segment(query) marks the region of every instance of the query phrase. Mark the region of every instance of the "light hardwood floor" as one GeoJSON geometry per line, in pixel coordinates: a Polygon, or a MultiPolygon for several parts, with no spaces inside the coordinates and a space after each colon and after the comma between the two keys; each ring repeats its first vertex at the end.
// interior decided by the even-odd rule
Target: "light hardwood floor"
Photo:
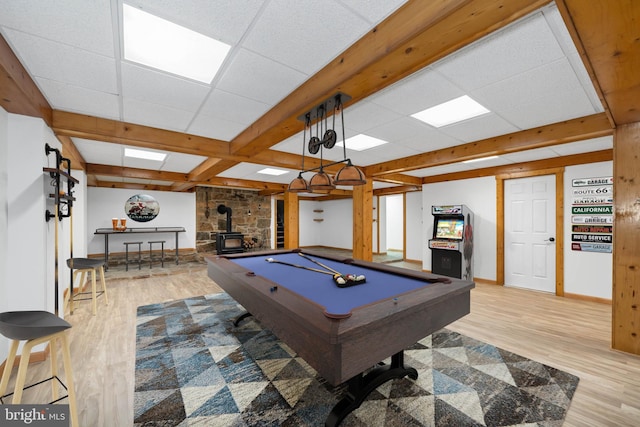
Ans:
{"type": "MultiPolygon", "coordinates": [[[[565,426],[640,426],[640,357],[610,350],[610,305],[574,300],[518,289],[479,284],[472,292],[471,313],[448,328],[579,376],[580,382],[565,422],[565,426]]],[[[133,422],[133,402],[136,310],[137,306],[218,292],[219,288],[207,277],[205,265],[180,268],[169,273],[145,277],[134,270],[130,276],[113,272],[107,274],[110,305],[104,307],[104,301],[99,301],[97,317],[91,316],[90,303],[84,302],[68,319],[73,325],[71,332],[71,349],[81,426],[130,426],[133,422]]],[[[28,380],[41,379],[47,375],[48,361],[31,365],[28,380]]],[[[48,398],[49,387],[25,394],[23,402],[40,403],[48,398]]],[[[402,263],[406,267],[419,268],[418,264],[402,263]]]]}

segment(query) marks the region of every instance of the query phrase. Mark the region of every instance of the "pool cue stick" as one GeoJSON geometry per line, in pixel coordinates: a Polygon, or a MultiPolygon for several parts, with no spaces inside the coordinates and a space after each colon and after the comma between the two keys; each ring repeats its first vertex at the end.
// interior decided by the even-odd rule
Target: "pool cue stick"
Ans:
{"type": "Polygon", "coordinates": [[[335,274],[339,274],[341,275],[343,274],[327,266],[312,258],[307,255],[302,253],[303,252],[298,252],[298,256],[299,255],[312,262],[318,265],[335,274]]]}
{"type": "Polygon", "coordinates": [[[335,274],[328,271],[321,270],[304,266],[285,262],[281,261],[271,258],[267,258],[266,261],[272,263],[277,263],[297,268],[305,269],[307,270],[330,275],[334,276],[333,275],[335,274]]]}

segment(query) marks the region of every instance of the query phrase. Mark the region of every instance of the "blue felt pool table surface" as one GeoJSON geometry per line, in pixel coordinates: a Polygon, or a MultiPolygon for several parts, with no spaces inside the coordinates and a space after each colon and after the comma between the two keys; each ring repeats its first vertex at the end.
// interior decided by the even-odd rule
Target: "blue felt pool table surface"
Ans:
{"type": "Polygon", "coordinates": [[[312,258],[329,267],[343,274],[365,275],[366,279],[365,283],[343,288],[337,286],[331,275],[316,272],[268,261],[269,257],[275,260],[321,270],[322,267],[294,252],[288,253],[244,257],[232,259],[233,262],[252,272],[273,282],[277,286],[281,286],[325,308],[325,314],[329,317],[348,317],[352,311],[364,306],[383,300],[396,298],[401,299],[403,295],[420,288],[434,285],[430,282],[414,278],[341,262],[313,255],[312,258]]]}

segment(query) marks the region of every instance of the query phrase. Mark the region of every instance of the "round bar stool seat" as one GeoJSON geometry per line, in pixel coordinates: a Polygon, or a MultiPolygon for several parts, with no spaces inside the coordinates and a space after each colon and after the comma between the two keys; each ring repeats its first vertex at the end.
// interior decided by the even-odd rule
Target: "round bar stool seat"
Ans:
{"type": "Polygon", "coordinates": [[[0,313],[0,333],[7,338],[14,340],[30,340],[57,333],[67,329],[72,328],[70,324],[57,316],[45,311],[18,311],[16,312],[6,312],[0,313]]]}
{"type": "Polygon", "coordinates": [[[23,390],[46,381],[52,380],[52,391],[53,403],[68,397],[71,420],[73,426],[79,426],[78,420],[69,344],[67,330],[72,327],[68,322],[47,311],[17,311],[0,313],[0,333],[11,340],[11,344],[0,384],[0,400],[13,394],[12,404],[20,404],[23,390]],[[25,387],[25,382],[31,351],[34,346],[48,342],[50,346],[51,368],[51,377],[38,383],[25,387]],[[15,386],[13,393],[5,394],[7,389],[20,341],[25,341],[22,351],[15,386]],[[61,344],[66,382],[66,386],[57,376],[57,342],[61,344]],[[58,399],[58,387],[56,380],[67,390],[68,395],[58,399]]]}
{"type": "Polygon", "coordinates": [[[104,294],[105,300],[105,304],[108,305],[108,298],[104,271],[105,261],[100,259],[82,258],[71,258],[67,260],[67,266],[73,270],[73,280],[74,284],[78,274],[81,275],[77,293],[72,289],[69,290],[70,311],[72,315],[74,307],[74,302],[76,301],[92,299],[92,303],[93,315],[95,316],[97,312],[97,297],[104,294]],[[82,291],[85,281],[85,277],[87,273],[91,275],[91,292],[86,292],[82,291]],[[96,279],[96,271],[100,272],[100,277],[102,284],[102,291],[97,292],[96,279]],[[91,294],[91,298],[83,298],[79,296],[91,294]]]}

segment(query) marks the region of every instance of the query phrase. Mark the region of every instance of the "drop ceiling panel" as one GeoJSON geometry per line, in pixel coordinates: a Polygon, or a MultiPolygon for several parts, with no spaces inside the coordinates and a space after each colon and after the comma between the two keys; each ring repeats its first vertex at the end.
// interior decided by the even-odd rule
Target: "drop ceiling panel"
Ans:
{"type": "Polygon", "coordinates": [[[464,95],[465,91],[448,80],[441,74],[430,68],[426,68],[417,72],[405,79],[367,98],[367,101],[384,107],[402,115],[410,115],[447,101],[464,95]]]}
{"type": "Polygon", "coordinates": [[[118,92],[117,86],[116,65],[114,59],[72,46],[55,42],[13,30],[5,30],[5,34],[13,49],[19,53],[20,60],[32,76],[40,77],[94,90],[114,93],[118,92]]]}
{"type": "Polygon", "coordinates": [[[97,141],[78,138],[71,138],[74,144],[82,156],[86,163],[97,164],[102,164],[114,166],[122,166],[123,147],[121,145],[97,141]]]}
{"type": "Polygon", "coordinates": [[[186,111],[157,104],[150,103],[126,97],[123,101],[123,120],[127,122],[176,131],[180,131],[185,132],[193,116],[193,113],[186,111]]]}
{"type": "Polygon", "coordinates": [[[369,30],[371,24],[334,0],[327,0],[320,2],[304,2],[297,0],[277,0],[269,2],[242,44],[245,48],[283,64],[307,75],[311,75],[334,58],[369,30]]]}
{"type": "Polygon", "coordinates": [[[200,112],[203,114],[238,123],[248,125],[254,122],[270,109],[270,105],[246,97],[216,89],[215,88],[204,103],[200,112]]]}
{"type": "Polygon", "coordinates": [[[468,120],[444,127],[440,128],[441,132],[463,142],[469,142],[481,140],[518,131],[520,129],[513,125],[497,114],[493,113],[489,113],[468,120]]]}
{"type": "MultiPolygon", "coordinates": [[[[380,125],[391,122],[398,119],[402,116],[378,104],[366,101],[362,102],[344,109],[344,117],[345,127],[352,130],[356,133],[364,133],[380,125]]],[[[339,117],[336,120],[336,128],[341,129],[339,117]]],[[[330,128],[332,123],[329,118],[330,128]]]]}
{"type": "Polygon", "coordinates": [[[217,116],[209,115],[201,113],[193,120],[188,129],[188,133],[224,141],[230,141],[242,131],[246,128],[245,124],[223,119],[217,116]]]}
{"type": "Polygon", "coordinates": [[[114,2],[102,0],[67,0],[63,2],[32,0],[0,0],[0,25],[15,29],[70,46],[75,46],[83,50],[94,52],[107,57],[114,57],[114,41],[111,14],[111,6],[114,2]]]}
{"type": "Polygon", "coordinates": [[[359,15],[371,23],[378,23],[389,15],[404,3],[404,0],[340,0],[340,3],[342,3],[354,13],[359,15]]]}
{"type": "Polygon", "coordinates": [[[82,114],[87,114],[99,117],[116,120],[120,120],[120,114],[119,99],[117,95],[110,93],[92,90],[52,80],[40,78],[36,78],[36,83],[46,95],[48,101],[52,108],[64,111],[74,112],[82,114]]]}
{"type": "Polygon", "coordinates": [[[240,49],[220,79],[216,88],[232,93],[270,105],[274,105],[304,81],[308,76],[282,64],[244,49],[240,49]]]}
{"type": "Polygon", "coordinates": [[[200,164],[207,159],[206,157],[186,154],[180,153],[170,153],[165,160],[161,168],[162,171],[178,172],[187,174],[200,164]]]}
{"type": "Polygon", "coordinates": [[[411,171],[403,172],[403,174],[418,177],[423,177],[444,174],[466,171],[471,169],[465,164],[459,163],[437,166],[427,168],[419,169],[411,171]]]}
{"type": "Polygon", "coordinates": [[[562,156],[570,155],[603,150],[613,149],[613,136],[605,136],[607,137],[596,138],[583,141],[557,145],[551,147],[552,150],[562,156]]]}
{"type": "Polygon", "coordinates": [[[167,106],[185,111],[194,112],[199,109],[210,90],[210,86],[182,78],[135,65],[124,61],[121,66],[122,78],[122,93],[125,98],[134,99],[149,103],[167,106]]]}
{"type": "Polygon", "coordinates": [[[511,26],[490,35],[439,62],[433,68],[442,73],[452,82],[467,91],[471,91],[538,67],[561,58],[564,54],[542,14],[538,12],[511,26]]]}
{"type": "MultiPolygon", "coordinates": [[[[472,96],[488,108],[506,118],[521,129],[525,129],[531,126],[532,117],[522,117],[512,113],[520,109],[524,111],[532,109],[534,115],[539,110],[559,104],[564,104],[565,107],[559,115],[554,115],[552,120],[557,121],[566,120],[581,115],[592,114],[596,112],[592,107],[580,82],[576,77],[570,64],[566,58],[563,58],[535,69],[474,91],[472,96]]],[[[551,122],[540,120],[536,117],[536,123],[546,124],[551,122]]]]}
{"type": "Polygon", "coordinates": [[[544,147],[546,148],[541,148],[530,150],[514,153],[505,154],[500,156],[514,163],[518,163],[527,162],[545,159],[550,158],[558,157],[558,154],[550,148],[544,147]]]}
{"type": "MultiPolygon", "coordinates": [[[[414,136],[397,141],[397,143],[422,153],[462,144],[463,142],[457,139],[447,135],[425,124],[424,123],[422,132],[414,136]]],[[[409,119],[417,122],[415,119],[409,119]]]]}

